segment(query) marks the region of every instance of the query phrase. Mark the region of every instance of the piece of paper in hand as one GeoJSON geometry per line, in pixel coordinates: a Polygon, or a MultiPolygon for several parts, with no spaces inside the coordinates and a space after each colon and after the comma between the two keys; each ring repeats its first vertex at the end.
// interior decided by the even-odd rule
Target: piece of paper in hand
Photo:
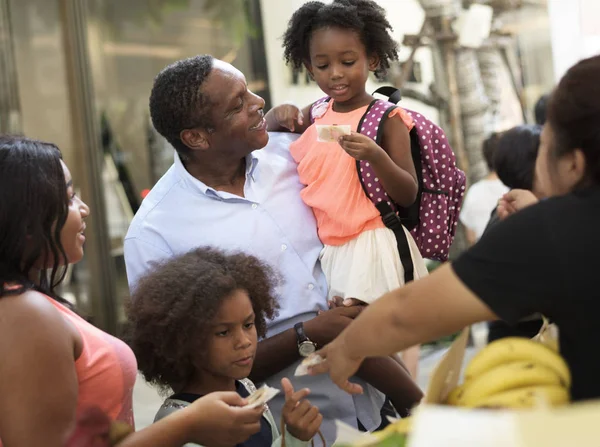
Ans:
{"type": "Polygon", "coordinates": [[[317,125],[317,141],[322,142],[336,142],[342,136],[351,134],[351,129],[350,125],[317,125]]]}
{"type": "Polygon", "coordinates": [[[255,408],[265,404],[278,394],[280,392],[277,388],[269,387],[268,385],[264,385],[258,389],[250,395],[247,399],[248,403],[245,407],[255,408]]]}
{"type": "Polygon", "coordinates": [[[308,371],[309,367],[311,367],[323,362],[324,360],[322,357],[316,354],[313,354],[303,360],[296,369],[294,375],[297,376],[301,376],[308,375],[308,371]]]}

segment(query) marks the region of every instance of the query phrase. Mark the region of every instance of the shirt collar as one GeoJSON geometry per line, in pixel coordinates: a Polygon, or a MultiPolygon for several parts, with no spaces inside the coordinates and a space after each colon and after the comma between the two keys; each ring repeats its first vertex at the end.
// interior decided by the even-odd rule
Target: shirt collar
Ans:
{"type": "MultiPolygon", "coordinates": [[[[218,192],[193,176],[189,173],[183,164],[178,153],[174,150],[174,168],[181,179],[194,189],[201,193],[206,195],[209,194],[218,195],[218,192]]],[[[257,171],[256,171],[259,159],[252,153],[246,156],[246,167],[245,171],[246,181],[249,177],[254,182],[257,171]]]]}

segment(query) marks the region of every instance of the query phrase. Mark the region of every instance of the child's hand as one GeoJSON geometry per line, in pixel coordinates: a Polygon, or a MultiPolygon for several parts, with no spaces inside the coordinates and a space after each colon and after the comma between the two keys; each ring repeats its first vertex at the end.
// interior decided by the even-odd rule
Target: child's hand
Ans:
{"type": "Polygon", "coordinates": [[[352,157],[357,160],[361,160],[372,161],[385,152],[374,140],[369,137],[356,132],[352,132],[351,135],[342,136],[338,141],[342,148],[352,157]]]}
{"type": "Polygon", "coordinates": [[[268,112],[268,114],[272,114],[275,121],[278,125],[287,129],[292,132],[296,131],[295,130],[295,121],[302,127],[304,118],[302,112],[296,105],[290,103],[286,103],[275,107],[268,112]]]}
{"type": "Polygon", "coordinates": [[[316,435],[321,425],[323,417],[320,413],[318,408],[310,404],[309,400],[301,400],[310,393],[310,389],[305,389],[295,392],[293,387],[289,379],[284,378],[280,381],[285,394],[285,402],[282,413],[288,432],[296,438],[302,441],[309,441],[316,435]]]}

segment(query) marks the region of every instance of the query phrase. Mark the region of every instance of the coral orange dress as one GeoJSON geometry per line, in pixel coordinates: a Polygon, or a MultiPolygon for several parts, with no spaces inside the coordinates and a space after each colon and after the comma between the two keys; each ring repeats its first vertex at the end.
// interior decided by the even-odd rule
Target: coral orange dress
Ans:
{"type": "MultiPolygon", "coordinates": [[[[385,227],[378,211],[364,191],[357,173],[356,160],[346,153],[337,142],[317,142],[316,125],[328,125],[339,124],[350,125],[352,129],[357,129],[361,118],[367,110],[367,106],[345,113],[334,112],[332,99],[324,114],[315,118],[315,122],[290,147],[291,154],[297,163],[300,181],[306,186],[300,195],[306,204],[312,207],[317,221],[319,236],[325,246],[321,254],[321,263],[329,285],[329,296],[352,297],[368,303],[388,292],[404,284],[404,271],[399,258],[395,236],[392,231],[385,227]]],[[[427,270],[422,257],[411,234],[405,229],[414,265],[415,279],[427,275],[427,270]]],[[[410,130],[414,125],[410,116],[400,107],[388,115],[390,119],[401,119],[410,130]]]]}

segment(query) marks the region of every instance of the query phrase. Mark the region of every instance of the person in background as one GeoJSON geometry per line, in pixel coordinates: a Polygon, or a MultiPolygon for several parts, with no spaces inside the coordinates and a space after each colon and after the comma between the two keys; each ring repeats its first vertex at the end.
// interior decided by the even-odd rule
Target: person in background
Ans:
{"type": "MultiPolygon", "coordinates": [[[[55,145],[22,137],[0,136],[0,350],[2,357],[0,364],[0,446],[13,447],[64,447],[68,438],[71,443],[79,434],[74,429],[90,409],[113,420],[133,425],[132,394],[137,371],[135,355],[126,344],[93,326],[73,311],[71,305],[57,294],[56,289],[64,279],[67,265],[80,262],[84,254],[86,222],[91,210],[76,194],[71,174],[55,145]]],[[[240,408],[247,402],[236,393],[212,393],[198,400],[187,409],[126,437],[119,447],[178,447],[187,442],[196,442],[208,445],[229,446],[243,441],[259,430],[262,409],[240,408]]]]}
{"type": "MultiPolygon", "coordinates": [[[[493,163],[499,180],[511,190],[518,189],[532,191],[537,197],[541,199],[541,192],[536,184],[534,176],[535,166],[542,127],[538,125],[520,125],[500,134],[493,159],[493,163]]],[[[500,221],[496,206],[487,225],[485,231],[500,221]]]]}
{"type": "Polygon", "coordinates": [[[489,174],[483,179],[473,184],[466,193],[460,215],[460,221],[465,227],[467,240],[470,246],[475,244],[481,237],[490,219],[491,213],[495,208],[499,199],[509,190],[497,176],[494,166],[494,155],[498,142],[499,134],[493,133],[484,142],[482,147],[483,155],[489,170],[489,174]]]}
{"type": "MultiPolygon", "coordinates": [[[[494,165],[499,178],[510,190],[525,190],[533,192],[540,199],[542,195],[539,185],[535,180],[535,165],[539,147],[542,127],[538,125],[521,125],[504,132],[500,135],[494,157],[494,165]]],[[[512,325],[500,320],[488,322],[488,343],[500,338],[511,336],[520,336],[530,338],[534,337],[539,331],[543,323],[540,314],[534,314],[512,325]]],[[[484,237],[491,227],[500,222],[496,207],[484,233],[484,237]]]]}
{"type": "Polygon", "coordinates": [[[546,121],[548,101],[550,96],[547,94],[540,97],[536,103],[534,107],[534,113],[536,124],[540,125],[544,125],[546,121]]]}
{"type": "MultiPolygon", "coordinates": [[[[248,378],[253,364],[259,337],[264,337],[267,319],[272,319],[278,308],[273,292],[279,281],[273,270],[256,258],[242,253],[228,253],[207,247],[196,249],[158,265],[140,280],[128,309],[128,340],[138,360],[139,368],[147,381],[168,392],[174,392],[159,409],[156,420],[187,407],[203,396],[220,391],[235,391],[245,399],[257,388],[248,378]]],[[[296,392],[288,379],[284,378],[281,383],[286,397],[282,415],[285,425],[287,445],[306,445],[316,434],[323,419],[319,410],[304,398],[310,393],[306,388],[296,392]]],[[[277,423],[267,408],[261,420],[261,429],[240,446],[268,447],[282,444],[277,423]]]]}

